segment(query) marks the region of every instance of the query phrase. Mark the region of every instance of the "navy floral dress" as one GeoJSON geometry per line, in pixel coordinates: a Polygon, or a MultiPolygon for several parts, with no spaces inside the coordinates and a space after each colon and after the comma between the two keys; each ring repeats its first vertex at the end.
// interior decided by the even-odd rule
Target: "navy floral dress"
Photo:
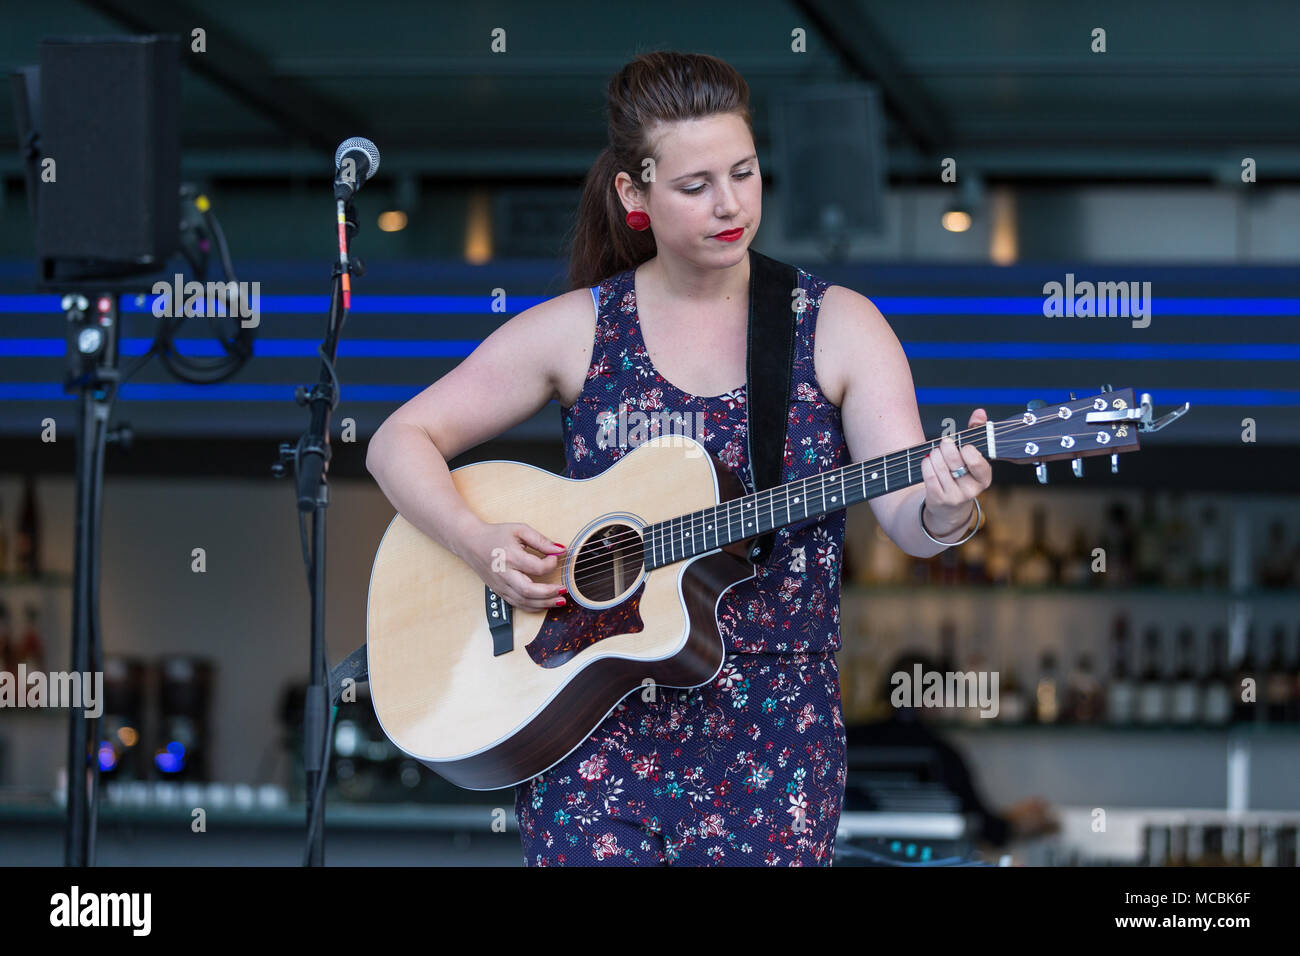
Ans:
{"type": "MultiPolygon", "coordinates": [[[[648,702],[639,690],[623,699],[586,741],[560,763],[514,789],[526,865],[661,864],[710,865],[831,865],[845,785],[845,742],[835,652],[839,650],[840,572],[846,514],[841,510],[778,529],[770,557],[753,578],[724,592],[717,614],[728,655],[712,683],[686,690],[661,690],[648,702]]],[[[587,478],[602,472],[643,440],[657,436],[666,411],[682,414],[682,427],[752,488],[746,451],[746,387],[708,398],[681,392],[654,369],[640,334],[633,270],[628,269],[591,289],[597,315],[595,344],[584,390],[572,407],[561,409],[568,477],[587,478]],[[627,422],[644,422],[641,434],[627,422]]],[[[799,317],[782,481],[789,482],[851,463],[837,407],[819,390],[814,371],[814,330],[826,282],[798,269],[805,306],[799,317]]]]}

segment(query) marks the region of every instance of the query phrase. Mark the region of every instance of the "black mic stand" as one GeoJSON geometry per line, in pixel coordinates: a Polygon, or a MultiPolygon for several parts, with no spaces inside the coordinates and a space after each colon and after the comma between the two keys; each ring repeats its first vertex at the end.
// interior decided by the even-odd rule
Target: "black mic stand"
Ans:
{"type": "MultiPolygon", "coordinates": [[[[61,299],[66,317],[67,361],[63,386],[65,391],[79,391],[78,410],[74,579],[71,644],[71,671],[82,676],[102,670],[102,648],[98,626],[101,512],[105,443],[129,440],[129,426],[110,431],[108,419],[119,383],[118,318],[117,293],[105,292],[93,297],[94,307],[85,295],[72,292],[61,299]]],[[[90,768],[86,767],[89,745],[99,723],[74,706],[69,712],[67,775],[65,789],[66,819],[64,863],[70,867],[94,866],[97,793],[99,784],[98,746],[90,768]]]]}
{"type": "MultiPolygon", "coordinates": [[[[271,468],[275,478],[287,475],[286,463],[292,462],[295,471],[300,528],[306,512],[312,512],[311,551],[308,555],[305,530],[303,534],[304,561],[307,565],[311,607],[310,675],[305,700],[303,746],[306,792],[307,845],[303,865],[324,866],[324,826],[325,785],[328,769],[328,748],[333,719],[327,715],[331,702],[326,694],[329,685],[324,636],[325,602],[325,510],[329,504],[327,475],[330,456],[329,431],[331,414],[339,399],[339,384],[334,370],[339,338],[348,310],[344,302],[344,275],[364,275],[363,265],[349,255],[334,263],[330,310],[325,340],[319,352],[322,358],[320,379],[310,390],[300,385],[295,394],[296,404],[311,406],[310,427],[300,438],[296,447],[280,444],[279,459],[271,468]]],[[[350,197],[341,200],[347,251],[358,228],[350,197]]]]}

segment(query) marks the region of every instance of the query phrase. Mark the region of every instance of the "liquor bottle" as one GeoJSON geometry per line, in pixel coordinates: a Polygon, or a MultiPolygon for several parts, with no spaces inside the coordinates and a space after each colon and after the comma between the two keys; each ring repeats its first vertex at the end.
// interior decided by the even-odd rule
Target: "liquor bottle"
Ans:
{"type": "Polygon", "coordinates": [[[1178,633],[1176,648],[1176,667],[1171,696],[1171,719],[1174,724],[1187,725],[1195,723],[1200,717],[1202,710],[1200,698],[1201,686],[1195,675],[1195,639],[1192,627],[1185,624],[1178,633]]]}
{"type": "Polygon", "coordinates": [[[1291,712],[1293,685],[1285,657],[1285,629],[1283,624],[1278,623],[1273,631],[1271,641],[1271,655],[1262,681],[1261,694],[1264,704],[1266,720],[1271,723],[1282,723],[1288,719],[1291,712]]]}
{"type": "Polygon", "coordinates": [[[1001,682],[999,701],[1000,706],[999,717],[1003,722],[1010,724],[1019,724],[1025,721],[1028,709],[1028,702],[1018,676],[1014,663],[1009,663],[1005,670],[1005,675],[1001,682]]]}
{"type": "Polygon", "coordinates": [[[964,575],[965,583],[978,586],[985,585],[989,583],[986,565],[989,541],[988,530],[988,517],[986,516],[981,529],[965,544],[961,548],[964,565],[964,575]]]}
{"type": "Polygon", "coordinates": [[[1202,588],[1219,590],[1227,588],[1228,583],[1227,567],[1228,553],[1228,543],[1225,528],[1219,520],[1219,513],[1215,504],[1206,504],[1202,510],[1198,538],[1198,558],[1193,581],[1194,585],[1202,588]]]}
{"type": "MultiPolygon", "coordinates": [[[[988,676],[991,667],[988,649],[988,632],[977,626],[972,638],[972,652],[966,669],[976,674],[977,682],[982,679],[989,680],[988,676]]],[[[973,703],[968,699],[966,708],[960,712],[959,718],[963,723],[974,726],[980,725],[988,719],[981,716],[981,708],[978,701],[973,703]]],[[[1001,688],[994,698],[996,702],[1001,703],[1001,688]]]]}
{"type": "Polygon", "coordinates": [[[1259,585],[1263,588],[1286,588],[1289,584],[1292,571],[1289,554],[1285,544],[1285,530],[1281,519],[1274,519],[1270,524],[1265,550],[1260,559],[1257,572],[1259,585]]]}
{"type": "Polygon", "coordinates": [[[1168,513],[1161,535],[1164,552],[1162,564],[1165,587],[1183,588],[1191,586],[1195,559],[1195,542],[1191,527],[1186,520],[1184,511],[1185,495],[1180,491],[1172,491],[1169,497],[1168,513]]]}
{"type": "Polygon", "coordinates": [[[1203,828],[1201,866],[1222,866],[1227,865],[1228,861],[1224,854],[1224,827],[1220,824],[1206,824],[1203,828]]]}
{"type": "Polygon", "coordinates": [[[865,583],[889,585],[896,585],[902,583],[905,576],[905,564],[908,556],[889,538],[882,526],[875,522],[870,537],[869,560],[865,583]]]}
{"type": "Polygon", "coordinates": [[[45,656],[44,645],[38,625],[38,614],[35,606],[29,604],[25,608],[26,625],[18,647],[17,662],[26,664],[28,672],[45,670],[45,656]]]}
{"type": "Polygon", "coordinates": [[[1226,629],[1220,624],[1210,633],[1211,663],[1202,680],[1201,704],[1202,708],[1201,722],[1209,726],[1224,726],[1233,719],[1233,700],[1228,663],[1226,629]]]}
{"type": "MultiPolygon", "coordinates": [[[[934,715],[939,722],[947,723],[956,721],[959,713],[955,700],[950,707],[945,695],[948,684],[948,674],[958,671],[956,659],[956,623],[951,617],[945,617],[940,623],[940,655],[937,664],[945,691],[944,705],[934,715]]],[[[971,706],[968,700],[965,705],[971,706]]]]}
{"type": "Polygon", "coordinates": [[[0,602],[0,672],[16,673],[16,648],[13,641],[13,637],[8,608],[4,603],[0,602]]]}
{"type": "Polygon", "coordinates": [[[1008,487],[994,485],[993,494],[987,496],[985,525],[976,537],[986,534],[985,575],[991,585],[1003,586],[1012,583],[1011,563],[1012,549],[1008,534],[1009,524],[1013,511],[1011,504],[1011,493],[1008,487]]]}
{"type": "Polygon", "coordinates": [[[40,570],[39,539],[39,526],[34,477],[29,473],[25,476],[23,501],[16,539],[15,572],[20,576],[35,578],[39,576],[40,570]]]}
{"type": "Polygon", "coordinates": [[[1255,644],[1254,627],[1252,623],[1246,627],[1245,648],[1236,668],[1231,690],[1233,699],[1233,723],[1248,723],[1263,718],[1262,709],[1259,702],[1261,690],[1260,686],[1262,674],[1259,665],[1259,658],[1255,644]],[[1245,691],[1244,682],[1248,679],[1253,680],[1255,688],[1255,700],[1244,700],[1245,691]]]}
{"type": "Polygon", "coordinates": [[[1058,683],[1056,673],[1056,658],[1053,652],[1047,650],[1041,655],[1040,674],[1035,693],[1034,721],[1040,724],[1056,724],[1060,718],[1059,706],[1058,683]]]}
{"type": "Polygon", "coordinates": [[[1295,653],[1292,659],[1292,666],[1290,670],[1291,688],[1291,702],[1292,706],[1290,718],[1291,722],[1300,722],[1300,630],[1297,630],[1295,641],[1295,653]]]}
{"type": "Polygon", "coordinates": [[[1143,493],[1142,516],[1137,530],[1135,546],[1135,583],[1140,586],[1157,586],[1162,584],[1164,550],[1162,540],[1161,530],[1154,493],[1148,490],[1143,493]]]}
{"type": "Polygon", "coordinates": [[[1106,700],[1100,683],[1093,673],[1091,659],[1088,654],[1080,654],[1075,670],[1068,681],[1062,717],[1064,722],[1084,724],[1092,724],[1102,720],[1106,712],[1106,700]]]}
{"type": "Polygon", "coordinates": [[[1112,625],[1111,648],[1111,670],[1110,685],[1106,690],[1107,712],[1107,723],[1114,725],[1126,725],[1134,722],[1136,715],[1136,688],[1131,675],[1129,656],[1129,642],[1128,617],[1121,611],[1115,617],[1112,625]]]}
{"type": "Polygon", "coordinates": [[[1105,557],[1105,573],[1100,576],[1100,585],[1110,588],[1126,588],[1134,584],[1134,558],[1135,544],[1127,505],[1122,501],[1115,501],[1108,508],[1101,542],[1105,557]]]}
{"type": "Polygon", "coordinates": [[[1059,560],[1048,547],[1046,531],[1046,508],[1040,504],[1033,508],[1031,537],[1029,543],[1016,554],[1012,570],[1014,581],[1017,585],[1032,587],[1043,587],[1058,584],[1060,580],[1059,560]]]}
{"type": "Polygon", "coordinates": [[[1061,583],[1067,587],[1080,588],[1097,585],[1096,577],[1091,570],[1092,554],[1088,544],[1086,532],[1082,526],[1076,526],[1068,556],[1062,564],[1061,583]]]}
{"type": "Polygon", "coordinates": [[[1137,707],[1139,722],[1146,724],[1157,724],[1168,721],[1170,714],[1168,689],[1161,664],[1161,644],[1159,632],[1155,625],[1150,625],[1143,634],[1143,665],[1138,692],[1138,703],[1137,707]]]}

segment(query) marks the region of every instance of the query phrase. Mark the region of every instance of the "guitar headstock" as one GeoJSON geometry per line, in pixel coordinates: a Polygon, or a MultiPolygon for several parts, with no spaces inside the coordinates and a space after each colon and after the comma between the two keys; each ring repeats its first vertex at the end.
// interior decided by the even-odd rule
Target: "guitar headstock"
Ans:
{"type": "Polygon", "coordinates": [[[1038,400],[1031,402],[1024,414],[994,422],[995,458],[1023,464],[1037,464],[1039,482],[1046,483],[1046,461],[1072,459],[1074,475],[1082,476],[1081,458],[1099,455],[1112,455],[1112,473],[1118,470],[1118,454],[1140,449],[1138,431],[1156,431],[1187,412],[1189,403],[1153,422],[1150,394],[1144,393],[1137,404],[1133,388],[1115,390],[1103,385],[1102,392],[1078,400],[1071,394],[1068,401],[1051,404],[1038,400]]]}

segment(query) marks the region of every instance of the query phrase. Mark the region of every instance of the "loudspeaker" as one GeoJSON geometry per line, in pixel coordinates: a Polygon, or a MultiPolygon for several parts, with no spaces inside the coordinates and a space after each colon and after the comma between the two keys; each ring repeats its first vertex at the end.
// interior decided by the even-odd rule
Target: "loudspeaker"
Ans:
{"type": "Polygon", "coordinates": [[[774,100],[771,113],[777,196],[783,223],[783,236],[789,240],[818,239],[838,241],[851,232],[872,233],[883,229],[886,168],[882,111],[878,91],[873,85],[836,85],[805,87],[796,94],[774,100]]]}
{"type": "Polygon", "coordinates": [[[161,270],[179,245],[180,119],[180,40],[173,36],[51,38],[40,43],[39,116],[32,119],[39,129],[41,173],[36,188],[38,283],[47,288],[69,289],[80,280],[102,287],[101,279],[146,274],[161,270]]]}

